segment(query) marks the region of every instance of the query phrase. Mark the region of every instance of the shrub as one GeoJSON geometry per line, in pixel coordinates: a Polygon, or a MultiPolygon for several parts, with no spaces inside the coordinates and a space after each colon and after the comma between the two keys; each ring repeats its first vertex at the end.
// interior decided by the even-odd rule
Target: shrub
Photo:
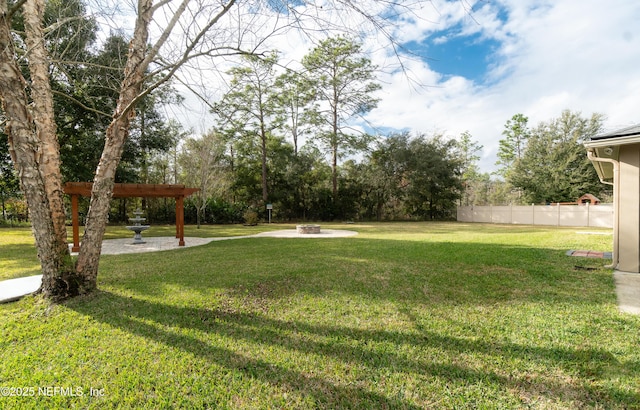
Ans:
{"type": "Polygon", "coordinates": [[[256,211],[252,209],[248,209],[244,212],[243,217],[246,225],[253,226],[258,224],[258,215],[256,211]]]}

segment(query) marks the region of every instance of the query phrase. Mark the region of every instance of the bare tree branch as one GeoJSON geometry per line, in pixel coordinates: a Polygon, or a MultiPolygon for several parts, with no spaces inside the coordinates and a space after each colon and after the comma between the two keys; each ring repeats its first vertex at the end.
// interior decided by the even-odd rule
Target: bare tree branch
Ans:
{"type": "Polygon", "coordinates": [[[14,14],[25,4],[27,0],[20,0],[16,3],[8,10],[7,15],[6,17],[7,21],[10,21],[14,14]]]}
{"type": "Polygon", "coordinates": [[[111,118],[113,113],[104,112],[92,107],[88,106],[70,95],[69,94],[54,90],[52,90],[53,94],[57,95],[70,101],[77,105],[86,110],[107,118],[111,118]]]}
{"type": "MultiPolygon", "coordinates": [[[[128,111],[143,98],[155,89],[165,83],[188,61],[194,57],[191,53],[200,43],[201,40],[215,24],[219,22],[221,18],[229,12],[236,2],[236,0],[230,0],[209,22],[195,37],[190,43],[182,54],[182,58],[175,63],[169,69],[166,75],[147,88],[141,93],[126,107],[125,111],[128,111]]],[[[168,37],[167,33],[156,45],[158,50],[168,37]]],[[[144,60],[149,62],[152,60],[144,60]]]]}

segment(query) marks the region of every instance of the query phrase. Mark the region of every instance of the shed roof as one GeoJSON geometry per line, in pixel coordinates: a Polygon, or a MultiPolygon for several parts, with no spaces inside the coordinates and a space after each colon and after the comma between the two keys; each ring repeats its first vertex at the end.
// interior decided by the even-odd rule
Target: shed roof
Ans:
{"type": "Polygon", "coordinates": [[[578,203],[583,203],[587,201],[588,201],[593,204],[599,204],[601,200],[592,194],[587,193],[578,198],[578,203]]]}

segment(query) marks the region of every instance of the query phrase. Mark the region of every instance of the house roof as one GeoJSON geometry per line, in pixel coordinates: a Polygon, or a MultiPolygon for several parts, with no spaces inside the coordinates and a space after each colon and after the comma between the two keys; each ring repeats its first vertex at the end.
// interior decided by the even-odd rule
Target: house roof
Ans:
{"type": "Polygon", "coordinates": [[[618,130],[598,135],[591,138],[591,141],[595,141],[599,140],[617,138],[631,136],[640,136],[640,124],[635,125],[618,130]]]}
{"type": "Polygon", "coordinates": [[[583,143],[586,148],[596,159],[592,159],[592,162],[602,182],[612,183],[614,178],[614,168],[612,163],[599,161],[598,162],[597,158],[618,161],[620,146],[634,144],[640,144],[640,124],[628,127],[611,132],[609,132],[592,137],[590,141],[583,143]]]}

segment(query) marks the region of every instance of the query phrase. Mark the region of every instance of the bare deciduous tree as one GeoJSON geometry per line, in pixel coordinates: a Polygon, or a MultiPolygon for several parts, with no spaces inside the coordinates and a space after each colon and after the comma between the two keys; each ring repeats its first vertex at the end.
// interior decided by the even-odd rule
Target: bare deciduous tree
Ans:
{"type": "Polygon", "coordinates": [[[213,193],[220,197],[223,191],[227,189],[229,184],[228,167],[225,160],[226,142],[224,136],[212,130],[200,138],[189,138],[185,140],[178,161],[183,171],[183,179],[190,181],[191,185],[201,189],[196,195],[197,225],[200,229],[200,224],[206,220],[206,212],[207,202],[213,193]]]}
{"type": "MultiPolygon", "coordinates": [[[[115,172],[120,159],[137,103],[146,95],[183,71],[185,77],[199,67],[197,61],[210,58],[224,65],[224,57],[243,54],[251,54],[270,47],[266,42],[275,35],[290,30],[298,30],[312,35],[336,28],[349,31],[347,22],[350,17],[360,19],[353,29],[363,32],[364,23],[390,37],[381,15],[397,18],[399,13],[408,11],[420,1],[405,5],[398,1],[378,0],[359,2],[329,0],[322,5],[309,2],[219,0],[138,0],[134,10],[135,20],[116,107],[105,133],[105,145],[94,176],[92,194],[79,256],[74,264],[67,247],[59,155],[49,77],[51,61],[45,46],[47,31],[43,25],[45,0],[22,0],[15,2],[0,0],[0,96],[6,120],[5,130],[8,136],[10,151],[28,204],[43,275],[42,293],[51,300],[58,300],[90,292],[96,288],[99,258],[114,184],[115,172]],[[26,55],[12,30],[12,18],[19,10],[23,14],[25,25],[26,55]],[[24,79],[20,64],[23,58],[28,62],[29,83],[24,79]]],[[[209,62],[209,71],[224,69],[215,62],[209,62]]]]}

